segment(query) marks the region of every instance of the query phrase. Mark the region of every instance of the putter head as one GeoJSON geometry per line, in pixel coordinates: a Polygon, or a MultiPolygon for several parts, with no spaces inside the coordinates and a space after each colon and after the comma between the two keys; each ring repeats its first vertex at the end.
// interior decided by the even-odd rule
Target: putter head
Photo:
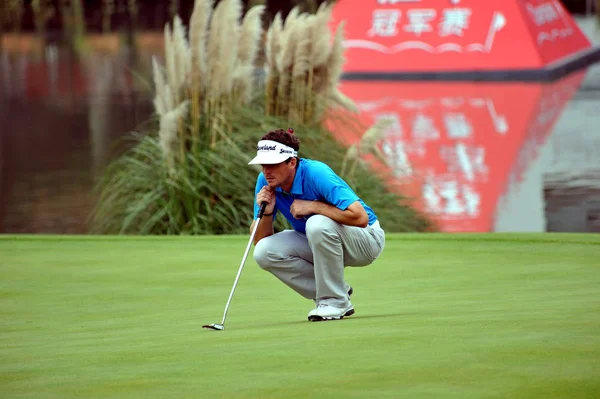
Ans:
{"type": "Polygon", "coordinates": [[[222,324],[217,323],[213,323],[208,325],[204,325],[201,327],[214,330],[224,330],[224,325],[222,324]]]}

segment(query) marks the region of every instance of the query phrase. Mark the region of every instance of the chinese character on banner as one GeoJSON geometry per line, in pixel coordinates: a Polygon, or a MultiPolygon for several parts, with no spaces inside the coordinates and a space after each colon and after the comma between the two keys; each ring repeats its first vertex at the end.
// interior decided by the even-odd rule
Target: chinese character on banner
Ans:
{"type": "Polygon", "coordinates": [[[390,124],[386,127],[384,136],[389,137],[403,137],[403,131],[399,115],[396,113],[389,112],[391,113],[379,113],[374,117],[378,121],[386,121],[390,124]]]}
{"type": "Polygon", "coordinates": [[[465,8],[453,8],[451,9],[445,9],[443,12],[442,20],[439,25],[439,35],[442,36],[451,36],[449,35],[463,36],[463,31],[468,28],[471,14],[471,9],[465,8]]]}
{"type": "Polygon", "coordinates": [[[420,100],[406,99],[401,99],[397,102],[401,105],[401,107],[408,109],[424,109],[433,104],[433,100],[431,99],[420,100]]]}
{"type": "Polygon", "coordinates": [[[395,176],[399,177],[412,174],[412,168],[406,152],[405,150],[404,143],[398,140],[385,140],[382,147],[382,150],[387,159],[388,163],[392,169],[395,176]]]}
{"type": "Polygon", "coordinates": [[[435,214],[441,214],[455,216],[464,213],[465,208],[462,203],[462,201],[459,197],[460,193],[458,181],[451,180],[445,181],[441,180],[427,183],[423,186],[423,197],[425,201],[427,213],[428,212],[435,214]]]}
{"type": "Polygon", "coordinates": [[[455,97],[457,98],[449,97],[444,97],[440,99],[440,104],[446,108],[455,108],[461,106],[465,103],[465,99],[461,97],[455,97]]]}
{"type": "Polygon", "coordinates": [[[445,214],[455,216],[464,214],[465,210],[466,210],[463,201],[459,198],[460,194],[459,185],[457,181],[450,180],[450,181],[443,182],[440,188],[440,194],[442,198],[446,200],[444,211],[445,214]]]}
{"type": "Polygon", "coordinates": [[[398,35],[397,24],[400,19],[401,14],[399,10],[390,10],[378,9],[373,11],[372,18],[371,28],[368,33],[369,36],[392,37],[398,35]]]}
{"type": "Polygon", "coordinates": [[[471,136],[473,129],[470,123],[467,119],[464,113],[448,113],[444,116],[444,120],[448,135],[449,138],[454,139],[466,138],[471,136]]]}
{"type": "Polygon", "coordinates": [[[425,201],[426,211],[433,214],[442,215],[449,217],[462,217],[466,216],[477,217],[480,211],[480,195],[468,184],[460,184],[455,180],[444,180],[440,179],[440,181],[427,182],[423,187],[422,195],[425,201]]]}
{"type": "Polygon", "coordinates": [[[541,26],[559,19],[558,13],[556,9],[552,3],[545,3],[537,7],[527,3],[528,10],[532,16],[537,26],[541,26]]]}
{"type": "Polygon", "coordinates": [[[427,151],[425,145],[421,142],[416,142],[414,143],[406,143],[405,147],[406,149],[406,153],[408,154],[412,154],[416,156],[421,158],[425,157],[427,151]]]}
{"type": "Polygon", "coordinates": [[[411,32],[418,36],[425,32],[430,32],[434,30],[431,25],[431,21],[435,18],[436,14],[436,9],[412,9],[407,12],[409,23],[403,27],[406,32],[411,32]]]}
{"type": "Polygon", "coordinates": [[[433,214],[441,214],[443,210],[442,205],[442,200],[441,196],[437,193],[436,189],[433,184],[428,182],[423,185],[422,196],[425,202],[426,207],[426,211],[433,214]]]}
{"type": "Polygon", "coordinates": [[[442,147],[440,150],[441,156],[449,165],[449,172],[455,172],[460,171],[468,181],[474,181],[477,176],[486,176],[488,171],[487,165],[485,161],[485,148],[480,146],[481,147],[466,146],[460,142],[453,147],[442,147]]]}
{"type": "Polygon", "coordinates": [[[465,207],[467,212],[470,216],[475,217],[479,216],[480,210],[480,195],[475,191],[473,189],[470,185],[463,184],[462,191],[463,189],[463,196],[465,203],[465,207]]]}
{"type": "Polygon", "coordinates": [[[412,135],[415,140],[436,140],[440,138],[440,132],[435,126],[432,119],[428,116],[421,113],[418,113],[413,120],[412,127],[412,135]]]}

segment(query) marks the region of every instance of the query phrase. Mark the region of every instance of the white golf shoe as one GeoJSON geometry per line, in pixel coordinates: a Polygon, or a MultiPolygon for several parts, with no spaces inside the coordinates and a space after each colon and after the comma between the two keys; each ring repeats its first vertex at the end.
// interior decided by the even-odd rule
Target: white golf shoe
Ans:
{"type": "Polygon", "coordinates": [[[308,321],[314,321],[339,320],[345,317],[350,316],[355,313],[354,308],[350,302],[346,307],[337,307],[326,304],[319,304],[316,309],[311,310],[308,315],[308,321]]]}

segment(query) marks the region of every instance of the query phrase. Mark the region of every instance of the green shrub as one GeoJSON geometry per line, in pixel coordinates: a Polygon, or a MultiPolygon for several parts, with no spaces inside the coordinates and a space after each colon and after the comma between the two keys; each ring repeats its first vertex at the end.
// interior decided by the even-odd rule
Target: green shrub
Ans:
{"type": "MultiPolygon", "coordinates": [[[[257,56],[263,47],[262,16],[265,8],[262,4],[250,8],[240,23],[242,7],[241,0],[222,0],[213,11],[213,1],[197,0],[190,22],[189,39],[182,21],[176,15],[172,27],[165,26],[165,68],[153,60],[156,119],[147,131],[132,136],[136,141],[125,154],[110,165],[98,185],[99,200],[92,216],[93,231],[103,233],[142,234],[217,234],[246,233],[253,217],[254,186],[260,169],[246,165],[255,154],[256,143],[266,131],[293,126],[301,140],[300,156],[324,161],[344,177],[364,200],[374,208],[387,231],[424,231],[432,228],[427,219],[402,202],[401,197],[388,191],[382,180],[376,177],[361,160],[343,147],[324,126],[324,121],[333,119],[332,110],[342,110],[346,123],[355,109],[354,104],[337,89],[344,61],[342,44],[343,24],[339,26],[332,41],[328,26],[332,8],[323,4],[315,14],[300,13],[295,7],[284,21],[278,13],[266,34],[264,49],[267,66],[264,81],[255,74],[257,56]]],[[[370,129],[363,142],[369,142],[378,129],[370,129]]],[[[275,227],[279,230],[288,226],[286,221],[278,220],[275,227]]]]}

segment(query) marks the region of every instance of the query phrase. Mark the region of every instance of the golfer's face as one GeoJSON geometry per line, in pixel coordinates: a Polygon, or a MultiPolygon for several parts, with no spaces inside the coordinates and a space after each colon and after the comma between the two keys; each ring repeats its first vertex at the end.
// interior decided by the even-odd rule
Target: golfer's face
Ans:
{"type": "Polygon", "coordinates": [[[289,180],[289,179],[294,168],[290,166],[293,162],[288,163],[283,162],[278,164],[265,164],[261,165],[265,177],[269,186],[273,188],[280,186],[289,180]]]}

